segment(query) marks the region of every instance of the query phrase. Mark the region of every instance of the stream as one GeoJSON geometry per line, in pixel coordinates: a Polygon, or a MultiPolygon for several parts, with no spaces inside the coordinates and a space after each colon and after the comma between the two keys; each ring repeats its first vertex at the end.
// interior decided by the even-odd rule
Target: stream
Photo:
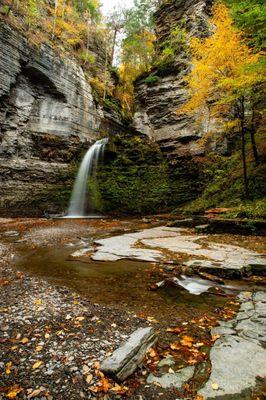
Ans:
{"type": "MultiPolygon", "coordinates": [[[[14,268],[45,279],[52,284],[63,286],[75,291],[92,302],[119,308],[124,308],[138,315],[149,316],[161,321],[161,315],[165,316],[164,324],[170,324],[173,313],[178,313],[179,318],[188,318],[191,314],[204,312],[222,308],[228,299],[226,295],[205,292],[210,286],[219,288],[230,297],[242,290],[248,290],[263,289],[262,283],[258,284],[250,282],[226,280],[223,286],[196,276],[188,277],[179,275],[177,266],[170,272],[164,269],[162,264],[152,263],[127,259],[116,261],[93,261],[89,258],[73,260],[70,256],[77,250],[92,246],[94,240],[105,237],[134,231],[148,226],[140,220],[83,220],[73,220],[35,221],[33,226],[23,224],[18,226],[23,227],[19,234],[12,234],[13,230],[2,235],[5,241],[11,242],[15,250],[15,256],[13,260],[14,268]],[[155,290],[149,290],[152,286],[169,277],[179,281],[177,285],[172,281],[155,290]]],[[[252,248],[259,248],[261,243],[252,238],[246,239],[252,248]]],[[[240,239],[227,235],[224,241],[236,242],[240,239]]],[[[148,228],[158,225],[158,221],[149,223],[148,228]]],[[[216,234],[214,241],[218,239],[216,234]]]]}

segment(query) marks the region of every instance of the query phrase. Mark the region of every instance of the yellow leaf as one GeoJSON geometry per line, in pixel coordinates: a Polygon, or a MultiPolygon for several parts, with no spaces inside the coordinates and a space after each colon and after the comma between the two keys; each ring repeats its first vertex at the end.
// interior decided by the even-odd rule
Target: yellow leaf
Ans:
{"type": "Polygon", "coordinates": [[[42,304],[42,300],[40,299],[36,299],[35,301],[35,305],[41,305],[42,304]]]}
{"type": "Polygon", "coordinates": [[[29,342],[29,339],[25,337],[26,338],[23,338],[20,342],[23,344],[25,344],[29,342]]]}
{"type": "Polygon", "coordinates": [[[88,374],[85,379],[87,380],[85,381],[89,384],[90,384],[93,378],[93,375],[92,374],[88,374]]]}
{"type": "Polygon", "coordinates": [[[172,350],[179,350],[180,348],[180,344],[177,342],[175,342],[171,344],[170,347],[172,350]]]}
{"type": "Polygon", "coordinates": [[[39,368],[43,363],[44,362],[40,360],[36,362],[35,362],[32,367],[34,370],[39,368]]]}
{"type": "Polygon", "coordinates": [[[84,320],[86,318],[84,317],[76,317],[76,319],[75,317],[76,321],[80,322],[84,320]]]}
{"type": "Polygon", "coordinates": [[[37,346],[35,350],[37,351],[35,352],[40,352],[43,348],[44,347],[40,345],[38,346],[37,346]]]}
{"type": "Polygon", "coordinates": [[[12,362],[8,362],[6,365],[6,370],[5,372],[8,376],[11,372],[12,362]]]}
{"type": "Polygon", "coordinates": [[[212,385],[211,385],[213,390],[218,390],[219,389],[219,385],[216,383],[212,383],[212,385]]]}

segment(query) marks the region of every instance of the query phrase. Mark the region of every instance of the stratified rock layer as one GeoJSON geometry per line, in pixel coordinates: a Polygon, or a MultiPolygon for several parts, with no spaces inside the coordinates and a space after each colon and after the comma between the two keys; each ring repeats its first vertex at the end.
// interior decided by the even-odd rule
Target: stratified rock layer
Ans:
{"type": "Polygon", "coordinates": [[[63,179],[68,163],[73,159],[97,137],[102,117],[93,100],[91,88],[85,77],[82,69],[72,60],[60,58],[50,47],[42,45],[39,49],[33,50],[19,33],[2,23],[0,27],[0,154],[0,175],[1,185],[0,214],[14,213],[23,211],[32,215],[42,213],[42,208],[48,210],[52,203],[47,194],[65,186],[63,179]]]}
{"type": "Polygon", "coordinates": [[[106,374],[113,376],[120,381],[124,380],[132,374],[143,361],[145,355],[148,349],[156,342],[157,338],[154,332],[153,328],[140,328],[135,331],[121,347],[114,351],[113,355],[109,357],[104,360],[101,366],[101,370],[106,374]]]}
{"type": "MultiPolygon", "coordinates": [[[[188,51],[184,50],[175,56],[177,57],[174,63],[161,72],[155,69],[150,73],[160,78],[151,85],[145,82],[145,78],[137,80],[135,88],[136,100],[136,111],[134,119],[134,124],[136,129],[152,138],[157,142],[165,153],[174,157],[198,156],[203,154],[203,150],[198,141],[204,130],[204,124],[199,127],[192,118],[184,114],[177,114],[176,111],[187,99],[187,90],[185,86],[184,78],[191,67],[188,51]]],[[[208,22],[212,0],[171,0],[167,2],[164,2],[155,15],[156,30],[157,42],[156,43],[159,54],[164,42],[168,40],[171,32],[176,26],[180,26],[185,27],[188,37],[195,36],[203,37],[207,35],[209,31],[208,22]]]]}

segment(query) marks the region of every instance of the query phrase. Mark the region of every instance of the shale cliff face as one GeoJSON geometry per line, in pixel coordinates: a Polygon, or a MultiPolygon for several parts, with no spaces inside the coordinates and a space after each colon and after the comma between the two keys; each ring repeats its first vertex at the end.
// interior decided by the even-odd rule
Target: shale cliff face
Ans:
{"type": "Polygon", "coordinates": [[[0,186],[0,214],[5,215],[25,213],[29,215],[40,215],[44,211],[56,212],[57,208],[51,199],[55,192],[65,187],[65,175],[71,161],[97,137],[103,117],[101,110],[97,109],[93,99],[90,85],[85,79],[82,69],[72,61],[60,59],[50,47],[44,46],[37,50],[33,50],[22,36],[6,25],[1,23],[0,28],[0,186]]]}
{"type": "MultiPolygon", "coordinates": [[[[187,91],[185,85],[184,77],[191,67],[189,56],[187,51],[183,50],[178,54],[176,54],[174,62],[164,70],[159,70],[155,67],[151,72],[151,76],[156,76],[157,80],[150,84],[145,82],[145,77],[138,80],[135,85],[136,111],[134,118],[134,125],[138,131],[146,134],[157,142],[165,153],[169,156],[175,158],[187,156],[198,156],[203,154],[203,149],[198,143],[199,138],[204,130],[204,126],[198,126],[193,119],[187,115],[177,115],[176,109],[186,101],[187,97],[187,91]]],[[[177,26],[181,26],[185,30],[188,37],[195,36],[201,37],[208,35],[209,31],[208,21],[212,0],[171,0],[164,3],[158,10],[155,15],[157,42],[157,51],[159,55],[164,43],[169,39],[172,30],[177,26]]]]}

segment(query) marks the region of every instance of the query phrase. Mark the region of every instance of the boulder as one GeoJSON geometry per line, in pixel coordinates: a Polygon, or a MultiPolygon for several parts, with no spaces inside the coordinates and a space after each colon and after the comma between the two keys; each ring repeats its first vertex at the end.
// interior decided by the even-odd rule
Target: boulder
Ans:
{"type": "Polygon", "coordinates": [[[119,381],[123,381],[133,373],[142,363],[146,353],[149,348],[152,347],[157,340],[157,337],[152,327],[148,327],[146,328],[140,328],[133,332],[126,342],[122,346],[115,350],[113,354],[109,357],[104,360],[101,366],[101,371],[105,374],[111,376],[119,381]]]}

